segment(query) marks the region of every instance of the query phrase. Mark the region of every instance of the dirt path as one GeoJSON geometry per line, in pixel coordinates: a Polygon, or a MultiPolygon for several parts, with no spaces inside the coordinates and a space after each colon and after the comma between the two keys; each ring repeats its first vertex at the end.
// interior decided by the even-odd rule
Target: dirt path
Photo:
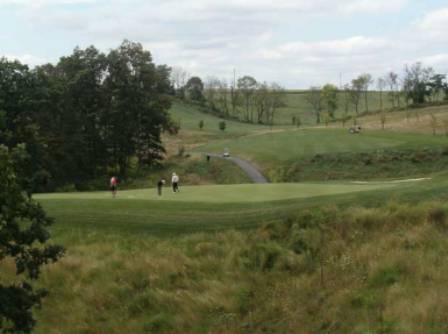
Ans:
{"type": "Polygon", "coordinates": [[[210,153],[206,153],[212,157],[217,158],[228,160],[229,160],[238,165],[249,177],[252,181],[254,183],[268,183],[268,181],[255,166],[249,162],[243,159],[236,157],[223,157],[222,155],[210,153]]]}

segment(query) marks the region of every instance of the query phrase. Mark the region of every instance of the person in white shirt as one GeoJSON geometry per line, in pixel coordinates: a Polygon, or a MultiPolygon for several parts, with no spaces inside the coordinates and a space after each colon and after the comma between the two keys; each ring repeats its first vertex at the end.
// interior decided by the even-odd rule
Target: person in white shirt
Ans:
{"type": "Polygon", "coordinates": [[[173,172],[172,175],[172,179],[171,179],[173,191],[173,193],[179,192],[180,191],[179,188],[179,178],[177,174],[173,172]]]}

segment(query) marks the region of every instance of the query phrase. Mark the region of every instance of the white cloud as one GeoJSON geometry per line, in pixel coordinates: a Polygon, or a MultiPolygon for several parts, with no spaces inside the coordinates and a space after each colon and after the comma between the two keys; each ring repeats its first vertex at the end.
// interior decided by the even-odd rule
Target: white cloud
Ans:
{"type": "MultiPolygon", "coordinates": [[[[95,45],[104,51],[116,46],[125,38],[141,42],[153,55],[156,62],[185,67],[188,72],[205,77],[211,75],[230,79],[234,67],[239,75],[250,74],[261,80],[276,81],[293,88],[305,87],[328,82],[339,83],[339,73],[343,73],[346,82],[362,72],[370,72],[376,77],[390,70],[401,71],[406,61],[421,60],[429,65],[442,69],[447,69],[446,51],[448,24],[448,8],[441,8],[425,14],[417,21],[398,30],[380,33],[381,29],[364,31],[364,25],[359,25],[359,20],[388,15],[407,8],[419,0],[277,0],[229,0],[223,1],[201,0],[58,0],[0,0],[0,5],[14,5],[23,21],[23,25],[30,26],[33,33],[45,35],[57,32],[75,46],[95,45]],[[64,6],[60,4],[83,4],[87,6],[64,6]],[[337,21],[346,27],[338,31],[337,21]],[[347,30],[352,20],[357,23],[347,30]]],[[[19,57],[22,61],[35,64],[46,62],[28,55],[19,57]]],[[[33,53],[27,50],[22,53],[33,53]]]]}
{"type": "Polygon", "coordinates": [[[41,65],[49,62],[48,60],[38,57],[29,54],[19,55],[15,55],[8,54],[4,55],[0,55],[0,57],[2,56],[9,60],[17,60],[23,64],[30,65],[28,66],[33,67],[37,65],[41,65]]]}
{"type": "Polygon", "coordinates": [[[435,39],[440,38],[445,41],[447,41],[448,31],[448,7],[432,11],[426,14],[417,24],[418,29],[419,29],[423,36],[427,38],[431,38],[435,39]]]}
{"type": "Polygon", "coordinates": [[[257,56],[267,59],[281,59],[294,58],[298,56],[308,58],[312,61],[322,58],[346,56],[354,56],[358,55],[369,54],[373,52],[380,51],[388,46],[389,42],[385,39],[369,38],[361,36],[356,36],[344,39],[312,42],[291,42],[277,46],[259,50],[256,55],[257,56]]]}

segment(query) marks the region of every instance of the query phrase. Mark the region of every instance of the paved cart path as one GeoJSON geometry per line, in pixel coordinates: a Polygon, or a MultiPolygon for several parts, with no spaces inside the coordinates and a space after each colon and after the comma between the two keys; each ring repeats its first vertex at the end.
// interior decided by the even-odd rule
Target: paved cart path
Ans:
{"type": "Polygon", "coordinates": [[[238,157],[223,157],[222,155],[211,153],[206,153],[212,157],[219,158],[232,161],[234,163],[238,165],[249,177],[253,182],[254,183],[268,183],[268,181],[254,165],[247,161],[238,157]]]}

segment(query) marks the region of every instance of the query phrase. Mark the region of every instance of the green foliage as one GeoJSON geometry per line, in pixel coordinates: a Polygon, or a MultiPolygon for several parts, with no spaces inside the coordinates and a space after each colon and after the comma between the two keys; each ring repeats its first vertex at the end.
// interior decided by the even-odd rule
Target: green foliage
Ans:
{"type": "Polygon", "coordinates": [[[185,86],[185,89],[187,93],[188,98],[192,101],[200,103],[203,103],[205,100],[203,93],[204,87],[202,80],[198,77],[195,76],[190,78],[187,82],[185,86]]]}
{"type": "Polygon", "coordinates": [[[170,68],[154,65],[151,54],[138,43],[125,41],[117,48],[105,55],[92,46],[84,50],[76,48],[70,56],[62,57],[56,65],[46,64],[31,70],[17,62],[0,59],[0,109],[3,113],[3,122],[7,127],[0,132],[0,141],[10,148],[24,142],[30,159],[22,167],[30,188],[34,190],[52,190],[67,183],[73,183],[79,189],[86,182],[112,171],[123,176],[127,174],[131,158],[136,157],[139,165],[151,165],[162,159],[164,152],[160,137],[163,130],[175,132],[167,112],[171,102],[168,96],[171,89],[169,81],[170,68]]]}
{"type": "Polygon", "coordinates": [[[46,229],[52,224],[52,220],[46,216],[40,205],[35,202],[21,189],[19,175],[17,175],[17,160],[25,153],[19,148],[11,152],[4,146],[0,146],[0,178],[2,185],[0,189],[0,261],[10,260],[14,261],[17,277],[12,280],[0,280],[0,329],[6,332],[30,333],[35,325],[35,321],[32,314],[33,307],[40,306],[41,299],[48,293],[45,289],[34,289],[30,282],[39,278],[42,266],[48,263],[57,261],[63,255],[63,248],[55,245],[45,245],[50,236],[46,229]]]}
{"type": "Polygon", "coordinates": [[[338,97],[337,93],[338,91],[337,87],[331,84],[326,84],[322,89],[322,102],[325,107],[325,109],[327,112],[329,117],[333,120],[335,119],[335,111],[337,110],[338,106],[338,97]]]}
{"type": "Polygon", "coordinates": [[[220,121],[219,124],[219,128],[222,132],[223,131],[226,129],[226,123],[223,119],[223,121],[220,121]]]}
{"type": "Polygon", "coordinates": [[[200,120],[198,125],[200,130],[202,130],[204,127],[204,121],[202,120],[200,120]]]}

